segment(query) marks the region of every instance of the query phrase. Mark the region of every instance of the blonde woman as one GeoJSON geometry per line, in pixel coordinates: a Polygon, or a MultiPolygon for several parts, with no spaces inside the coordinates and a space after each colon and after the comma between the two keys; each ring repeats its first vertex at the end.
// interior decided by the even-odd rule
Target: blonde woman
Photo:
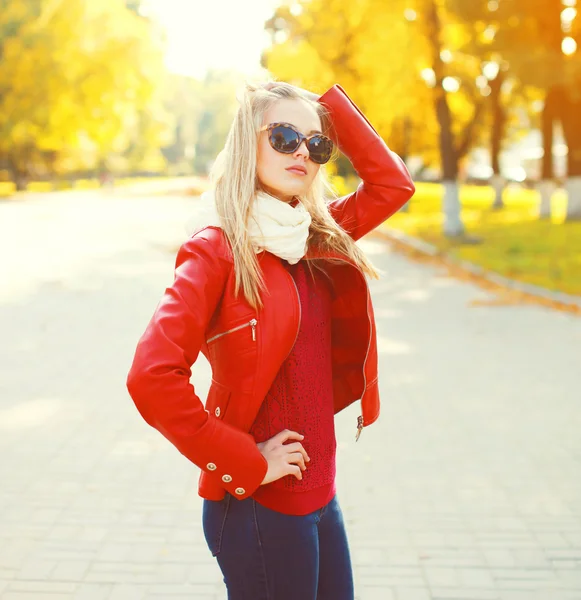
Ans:
{"type": "Polygon", "coordinates": [[[230,600],[354,600],[353,577],[347,538],[336,491],[334,414],[361,399],[361,413],[354,427],[357,439],[363,428],[375,422],[379,415],[378,366],[375,322],[366,278],[378,273],[355,242],[390,217],[414,194],[414,186],[402,161],[389,148],[338,84],[321,96],[281,82],[245,87],[227,141],[212,174],[213,188],[201,201],[204,210],[193,233],[177,252],[174,283],[166,291],[138,344],[126,385],[141,415],[201,470],[198,493],[203,499],[203,528],[207,544],[222,571],[230,600]],[[356,191],[339,199],[327,196],[322,166],[331,158],[335,145],[348,157],[362,181],[356,191]],[[212,383],[204,404],[190,383],[191,367],[201,351],[212,366],[212,383]]]}

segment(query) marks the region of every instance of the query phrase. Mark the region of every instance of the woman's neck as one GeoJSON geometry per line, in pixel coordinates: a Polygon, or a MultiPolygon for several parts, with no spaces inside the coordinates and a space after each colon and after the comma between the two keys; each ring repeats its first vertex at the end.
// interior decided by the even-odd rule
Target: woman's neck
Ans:
{"type": "Polygon", "coordinates": [[[296,196],[285,195],[263,188],[259,188],[258,191],[267,194],[272,197],[277,199],[287,204],[296,205],[296,200],[297,200],[296,196]]]}

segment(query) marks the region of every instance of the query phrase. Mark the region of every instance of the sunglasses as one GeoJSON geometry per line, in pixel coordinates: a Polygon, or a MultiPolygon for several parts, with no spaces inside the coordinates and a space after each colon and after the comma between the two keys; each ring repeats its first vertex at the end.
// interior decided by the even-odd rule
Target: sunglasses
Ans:
{"type": "Polygon", "coordinates": [[[289,154],[293,153],[299,148],[303,141],[306,141],[306,145],[309,152],[309,158],[314,162],[318,164],[325,164],[330,160],[333,149],[333,143],[331,139],[320,133],[315,133],[306,137],[292,125],[287,123],[272,123],[261,128],[258,131],[268,131],[268,139],[273,149],[280,153],[289,154]]]}

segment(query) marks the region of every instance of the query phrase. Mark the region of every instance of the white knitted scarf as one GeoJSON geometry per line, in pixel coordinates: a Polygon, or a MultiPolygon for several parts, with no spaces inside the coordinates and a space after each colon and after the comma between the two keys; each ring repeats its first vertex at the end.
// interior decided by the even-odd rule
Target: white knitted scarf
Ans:
{"type": "MultiPolygon", "coordinates": [[[[256,252],[267,251],[285,260],[291,264],[297,263],[306,253],[311,217],[309,213],[300,202],[294,208],[288,204],[260,190],[256,195],[253,205],[253,211],[248,223],[248,232],[256,252]]],[[[221,223],[215,207],[214,191],[209,191],[202,194],[199,209],[189,218],[186,228],[188,235],[204,227],[211,226],[221,227],[221,223]]]]}

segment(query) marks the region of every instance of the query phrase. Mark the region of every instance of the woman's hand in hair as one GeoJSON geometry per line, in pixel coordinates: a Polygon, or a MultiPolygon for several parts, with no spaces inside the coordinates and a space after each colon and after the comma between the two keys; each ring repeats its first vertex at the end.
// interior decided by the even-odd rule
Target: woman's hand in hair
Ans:
{"type": "Polygon", "coordinates": [[[304,436],[296,432],[285,429],[265,442],[261,442],[256,445],[267,461],[268,465],[267,472],[261,485],[264,485],[279,479],[287,475],[294,475],[297,479],[302,480],[302,472],[306,470],[306,466],[305,462],[311,461],[302,445],[299,441],[293,443],[285,444],[288,440],[303,440],[304,436]]]}
{"type": "Polygon", "coordinates": [[[274,88],[282,83],[287,86],[291,87],[300,94],[308,100],[317,101],[321,96],[310,91],[300,87],[289,84],[285,82],[279,82],[275,81],[273,82],[266,82],[261,84],[266,90],[270,90],[274,88]]]}

